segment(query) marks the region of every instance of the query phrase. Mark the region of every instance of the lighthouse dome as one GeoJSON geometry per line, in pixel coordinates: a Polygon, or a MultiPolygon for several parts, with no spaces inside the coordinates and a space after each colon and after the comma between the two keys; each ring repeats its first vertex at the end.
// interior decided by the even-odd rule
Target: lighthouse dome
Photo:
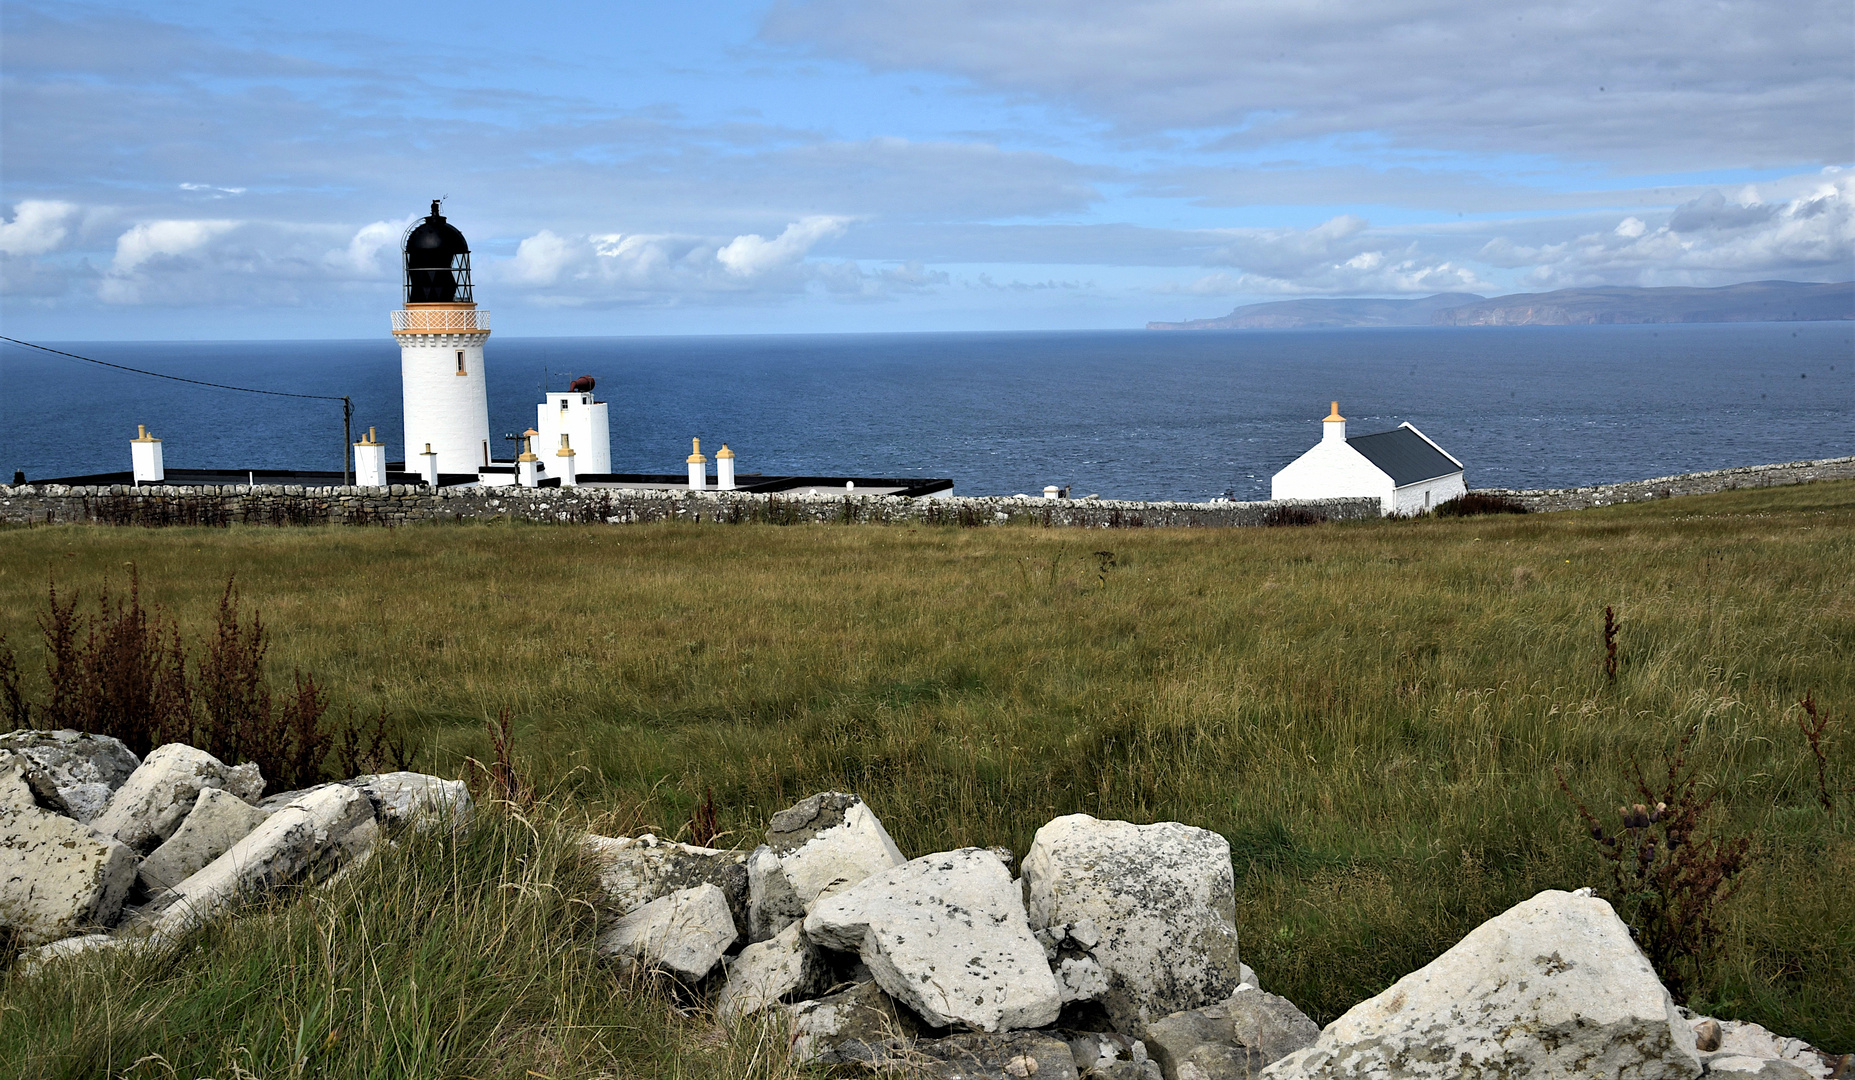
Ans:
{"type": "Polygon", "coordinates": [[[466,238],[440,214],[440,200],[433,200],[430,215],[412,227],[406,234],[404,245],[406,303],[472,302],[469,268],[469,250],[466,238]]]}

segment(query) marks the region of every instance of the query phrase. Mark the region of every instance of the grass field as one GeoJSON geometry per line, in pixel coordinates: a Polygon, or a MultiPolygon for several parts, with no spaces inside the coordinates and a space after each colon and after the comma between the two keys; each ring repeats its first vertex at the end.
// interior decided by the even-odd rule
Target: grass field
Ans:
{"type": "Polygon", "coordinates": [[[742,1075],[774,1067],[761,1044],[701,1027],[582,958],[591,927],[571,901],[583,884],[554,831],[582,821],[675,835],[710,789],[729,838],[750,846],[772,812],[833,787],[863,794],[910,856],[976,843],[1024,851],[1039,824],[1061,813],[1186,822],[1220,831],[1233,846],[1244,956],[1265,983],[1323,1022],[1429,960],[1483,920],[1545,887],[1604,886],[1602,866],[1554,772],[1597,811],[1634,799],[1630,762],[1654,769],[1687,729],[1715,833],[1751,837],[1753,862],[1727,906],[1693,1005],[1844,1051],[1855,1050],[1855,731],[1855,483],[1832,482],[1565,514],[1266,529],[1105,531],[828,526],[521,526],[188,530],[56,527],[0,531],[0,623],[42,696],[36,636],[48,575],[88,596],[138,565],[145,590],[197,637],[229,572],[272,630],[272,672],[311,671],[357,712],[384,707],[420,734],[422,768],[455,776],[488,749],[482,723],[506,705],[519,720],[518,756],[551,796],[543,828],[503,824],[455,849],[381,860],[382,889],[430,897],[398,907],[307,895],[213,938],[244,965],[233,979],[202,958],[8,982],[0,992],[0,1060],[32,1060],[27,1076],[100,1075],[146,1056],[227,1077],[241,1047],[255,1076],[289,1075],[278,1062],[324,1061],[305,1075],[742,1075]],[[487,1005],[458,987],[433,990],[435,1011],[340,1021],[371,993],[387,1004],[455,968],[478,971],[487,1005]],[[359,919],[400,965],[358,975],[329,956],[359,919]],[[1826,812],[1797,704],[1808,693],[1832,718],[1826,812]],[[432,929],[448,904],[529,928],[462,951],[473,933],[432,929]],[[237,986],[262,1006],[264,1033],[225,1027],[237,986]],[[1605,606],[1620,618],[1618,678],[1602,673],[1605,606]],[[381,1033],[422,1049],[411,1072],[382,1057],[381,1033]]]}

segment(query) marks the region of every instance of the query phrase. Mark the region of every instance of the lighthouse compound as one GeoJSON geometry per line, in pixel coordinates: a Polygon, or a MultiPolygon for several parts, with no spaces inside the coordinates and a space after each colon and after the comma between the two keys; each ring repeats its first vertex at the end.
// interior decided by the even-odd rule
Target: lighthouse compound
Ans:
{"type": "Polygon", "coordinates": [[[378,422],[344,449],[343,469],[194,469],[166,467],[162,442],[143,424],[132,441],[130,471],[41,480],[37,483],[202,485],[275,484],[382,486],[400,484],[436,486],[583,486],[632,489],[735,490],[753,493],[895,495],[919,498],[952,496],[953,480],[836,476],[772,475],[736,471],[737,453],[724,443],[714,455],[714,474],[695,434],[683,473],[614,473],[608,403],[597,398],[595,378],[581,375],[564,391],[547,390],[537,407],[533,426],[518,434],[492,435],[486,375],[490,329],[487,313],[476,305],[467,237],[441,213],[441,201],[433,200],[430,213],[404,234],[401,306],[391,312],[391,332],[400,350],[402,437],[394,448],[378,438],[378,422]],[[494,452],[513,443],[513,459],[497,459],[494,452]]]}

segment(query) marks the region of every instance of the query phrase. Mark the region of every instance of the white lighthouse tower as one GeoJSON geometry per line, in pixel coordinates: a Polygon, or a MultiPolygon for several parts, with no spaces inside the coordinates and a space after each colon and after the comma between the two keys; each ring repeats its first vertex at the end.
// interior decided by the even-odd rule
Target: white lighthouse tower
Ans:
{"type": "Polygon", "coordinates": [[[463,235],[439,213],[439,200],[432,201],[431,215],[408,230],[404,245],[404,307],[392,313],[393,333],[401,346],[405,468],[428,460],[420,455],[433,454],[439,472],[473,474],[491,460],[483,347],[490,334],[485,313],[476,309],[471,286],[468,245],[463,235]]]}

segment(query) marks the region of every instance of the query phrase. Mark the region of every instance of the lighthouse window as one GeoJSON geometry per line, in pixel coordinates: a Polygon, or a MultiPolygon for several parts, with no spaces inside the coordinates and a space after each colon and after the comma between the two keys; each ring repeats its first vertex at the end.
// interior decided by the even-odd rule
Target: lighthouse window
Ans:
{"type": "Polygon", "coordinates": [[[466,375],[465,360],[465,355],[464,351],[460,350],[456,352],[457,369],[456,374],[460,376],[466,375]]]}

